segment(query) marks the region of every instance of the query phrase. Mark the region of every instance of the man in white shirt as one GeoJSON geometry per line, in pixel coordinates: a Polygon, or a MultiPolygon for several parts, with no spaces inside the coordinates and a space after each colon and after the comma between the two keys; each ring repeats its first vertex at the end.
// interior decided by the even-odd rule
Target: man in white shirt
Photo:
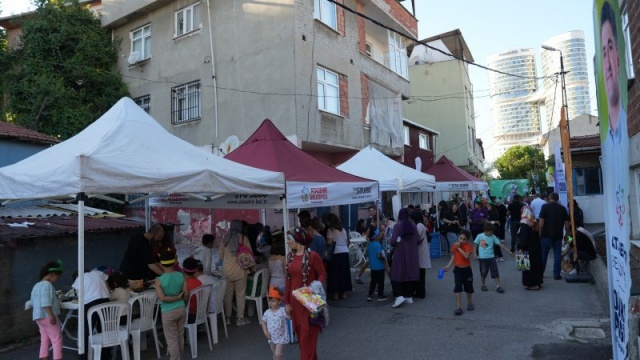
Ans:
{"type": "Polygon", "coordinates": [[[543,205],[546,204],[543,193],[540,193],[531,203],[531,207],[535,216],[536,220],[539,219],[540,212],[542,208],[543,205]]]}

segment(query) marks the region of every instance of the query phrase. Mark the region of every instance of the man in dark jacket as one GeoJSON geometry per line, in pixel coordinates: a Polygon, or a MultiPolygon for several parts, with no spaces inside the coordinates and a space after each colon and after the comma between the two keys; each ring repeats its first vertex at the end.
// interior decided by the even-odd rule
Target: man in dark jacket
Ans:
{"type": "Polygon", "coordinates": [[[553,247],[554,259],[553,274],[555,280],[561,280],[560,272],[561,260],[562,241],[565,229],[569,229],[570,220],[568,212],[566,208],[558,202],[560,196],[556,193],[549,194],[549,202],[543,205],[540,212],[539,227],[542,249],[542,261],[543,275],[545,270],[549,250],[553,247]]]}
{"type": "Polygon", "coordinates": [[[512,252],[516,250],[517,236],[521,214],[521,210],[524,204],[521,201],[520,195],[516,194],[513,195],[511,203],[508,205],[507,209],[510,219],[511,240],[510,249],[512,252]]]}

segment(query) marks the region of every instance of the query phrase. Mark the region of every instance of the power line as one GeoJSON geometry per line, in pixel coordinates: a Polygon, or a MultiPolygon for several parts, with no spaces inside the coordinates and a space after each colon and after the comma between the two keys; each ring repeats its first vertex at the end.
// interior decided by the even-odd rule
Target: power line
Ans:
{"type": "Polygon", "coordinates": [[[371,18],[364,14],[352,9],[345,5],[340,3],[335,0],[326,0],[359,17],[363,18],[387,30],[397,34],[407,39],[420,44],[432,50],[466,63],[486,70],[504,75],[525,79],[533,79],[538,80],[546,78],[544,77],[533,77],[520,75],[506,72],[491,68],[468,60],[463,57],[459,57],[432,46],[421,40],[419,40],[409,35],[405,34],[390,27],[376,20],[371,18]]]}

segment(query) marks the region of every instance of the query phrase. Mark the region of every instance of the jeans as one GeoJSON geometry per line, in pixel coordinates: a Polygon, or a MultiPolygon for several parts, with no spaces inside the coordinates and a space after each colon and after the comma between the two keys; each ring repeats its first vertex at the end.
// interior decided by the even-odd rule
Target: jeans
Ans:
{"type": "Polygon", "coordinates": [[[562,238],[551,238],[545,237],[541,239],[542,253],[542,265],[543,275],[546,268],[546,265],[549,252],[552,247],[553,250],[553,273],[554,277],[559,277],[561,268],[561,256],[562,242],[562,238]]]}

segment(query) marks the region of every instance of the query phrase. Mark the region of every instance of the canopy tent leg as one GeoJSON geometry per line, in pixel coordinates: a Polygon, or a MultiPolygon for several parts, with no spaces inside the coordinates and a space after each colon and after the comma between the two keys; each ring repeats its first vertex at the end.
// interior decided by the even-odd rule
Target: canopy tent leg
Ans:
{"type": "Polygon", "coordinates": [[[78,282],[79,286],[78,299],[78,303],[79,307],[78,312],[78,336],[77,340],[78,346],[78,353],[81,358],[85,352],[85,336],[84,331],[85,329],[84,324],[86,320],[85,318],[84,291],[84,224],[84,214],[85,210],[84,205],[84,193],[79,193],[78,196],[78,282]]]}
{"type": "Polygon", "coordinates": [[[282,201],[283,217],[284,238],[285,242],[285,251],[288,255],[290,249],[287,242],[287,235],[289,228],[289,219],[286,198],[283,197],[282,201]]]}

